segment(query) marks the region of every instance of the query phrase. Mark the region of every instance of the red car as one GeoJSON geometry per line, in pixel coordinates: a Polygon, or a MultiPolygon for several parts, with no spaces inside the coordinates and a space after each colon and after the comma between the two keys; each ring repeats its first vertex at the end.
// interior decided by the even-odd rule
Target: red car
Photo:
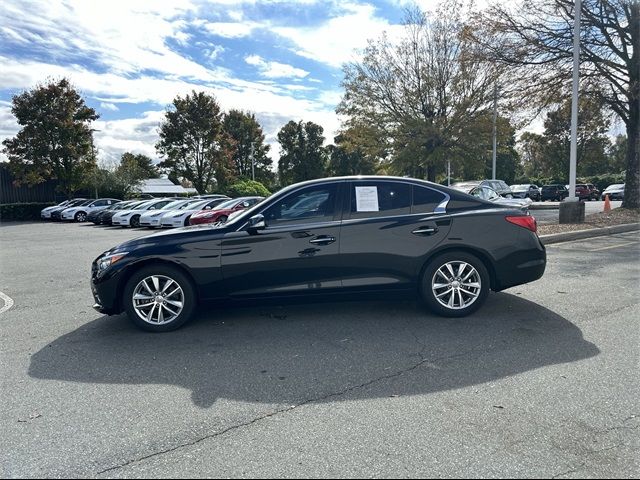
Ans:
{"type": "Polygon", "coordinates": [[[202,210],[193,214],[190,218],[190,225],[211,223],[226,222],[229,216],[235,212],[243,210],[250,207],[263,200],[265,197],[242,197],[230,200],[229,200],[220,204],[212,209],[202,210]]]}

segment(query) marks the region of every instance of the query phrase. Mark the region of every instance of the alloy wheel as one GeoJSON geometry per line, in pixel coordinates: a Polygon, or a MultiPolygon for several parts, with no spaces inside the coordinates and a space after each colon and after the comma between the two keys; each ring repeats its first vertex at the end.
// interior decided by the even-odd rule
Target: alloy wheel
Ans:
{"type": "Polygon", "coordinates": [[[477,300],[480,295],[482,287],[481,277],[477,270],[469,263],[462,261],[449,261],[440,267],[435,273],[432,279],[432,289],[434,297],[440,304],[446,308],[456,310],[467,308],[477,300]]]}
{"type": "Polygon", "coordinates": [[[179,316],[184,307],[185,298],[183,290],[177,282],[168,276],[162,275],[151,275],[141,280],[137,285],[133,291],[132,302],[136,313],[143,321],[152,325],[164,325],[172,322],[179,316]]]}

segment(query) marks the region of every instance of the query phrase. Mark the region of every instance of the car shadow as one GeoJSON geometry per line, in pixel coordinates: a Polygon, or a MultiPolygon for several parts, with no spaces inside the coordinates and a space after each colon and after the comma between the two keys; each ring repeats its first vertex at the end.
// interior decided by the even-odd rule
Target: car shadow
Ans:
{"type": "Polygon", "coordinates": [[[568,320],[541,306],[511,294],[494,294],[479,312],[465,319],[447,319],[430,315],[415,301],[300,303],[245,307],[205,306],[194,321],[180,330],[166,334],[150,334],[137,330],[124,315],[98,318],[57,339],[32,356],[28,374],[34,378],[89,383],[130,384],[170,384],[190,389],[194,403],[203,408],[211,407],[218,398],[273,404],[295,405],[309,401],[334,401],[346,392],[351,399],[424,394],[486,383],[547,366],[583,360],[600,354],[598,348],[584,339],[580,330],[568,320]]]}

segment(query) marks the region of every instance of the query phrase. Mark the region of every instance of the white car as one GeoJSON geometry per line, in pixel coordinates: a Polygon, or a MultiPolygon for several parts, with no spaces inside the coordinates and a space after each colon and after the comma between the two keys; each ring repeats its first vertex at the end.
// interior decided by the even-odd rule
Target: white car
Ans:
{"type": "Polygon", "coordinates": [[[131,209],[120,211],[113,215],[112,220],[112,225],[116,226],[136,228],[140,226],[140,219],[141,215],[150,210],[158,210],[175,200],[171,199],[155,199],[144,202],[131,209]]]}
{"type": "Polygon", "coordinates": [[[77,199],[67,200],[57,205],[52,206],[44,208],[41,212],[41,219],[51,219],[51,212],[57,209],[64,208],[62,207],[68,208],[72,207],[77,206],[87,201],[85,199],[75,198],[77,199]]]}
{"type": "Polygon", "coordinates": [[[225,199],[218,198],[214,199],[199,200],[188,204],[181,209],[167,213],[163,216],[161,221],[162,227],[170,227],[168,228],[188,226],[191,215],[207,208],[207,206],[213,207],[225,201],[225,199]]]}
{"type": "Polygon", "coordinates": [[[68,208],[61,212],[61,219],[63,220],[81,222],[86,221],[87,216],[89,213],[105,209],[122,201],[118,199],[107,198],[103,198],[91,201],[87,201],[80,205],[68,208]]]}
{"type": "Polygon", "coordinates": [[[161,222],[163,216],[170,212],[172,212],[193,203],[197,203],[197,200],[192,200],[187,199],[183,200],[176,200],[169,203],[160,209],[150,210],[144,213],[140,217],[140,226],[143,227],[154,228],[163,226],[161,222]]]}
{"type": "Polygon", "coordinates": [[[484,186],[478,186],[470,184],[458,184],[451,187],[453,188],[462,191],[471,195],[500,205],[517,208],[525,212],[528,210],[533,201],[529,198],[525,198],[521,199],[517,198],[505,198],[501,196],[492,188],[484,186]]]}

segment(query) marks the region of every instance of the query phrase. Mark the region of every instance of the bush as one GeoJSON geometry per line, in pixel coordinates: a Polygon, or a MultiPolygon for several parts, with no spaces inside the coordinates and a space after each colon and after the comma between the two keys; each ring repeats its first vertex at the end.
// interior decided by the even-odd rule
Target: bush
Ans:
{"type": "Polygon", "coordinates": [[[39,220],[41,210],[47,207],[55,205],[55,203],[14,203],[12,204],[0,204],[0,221],[12,221],[39,220]]]}
{"type": "Polygon", "coordinates": [[[253,196],[268,196],[272,193],[261,183],[256,181],[249,180],[245,180],[236,183],[232,185],[227,188],[227,195],[232,197],[253,196]]]}

